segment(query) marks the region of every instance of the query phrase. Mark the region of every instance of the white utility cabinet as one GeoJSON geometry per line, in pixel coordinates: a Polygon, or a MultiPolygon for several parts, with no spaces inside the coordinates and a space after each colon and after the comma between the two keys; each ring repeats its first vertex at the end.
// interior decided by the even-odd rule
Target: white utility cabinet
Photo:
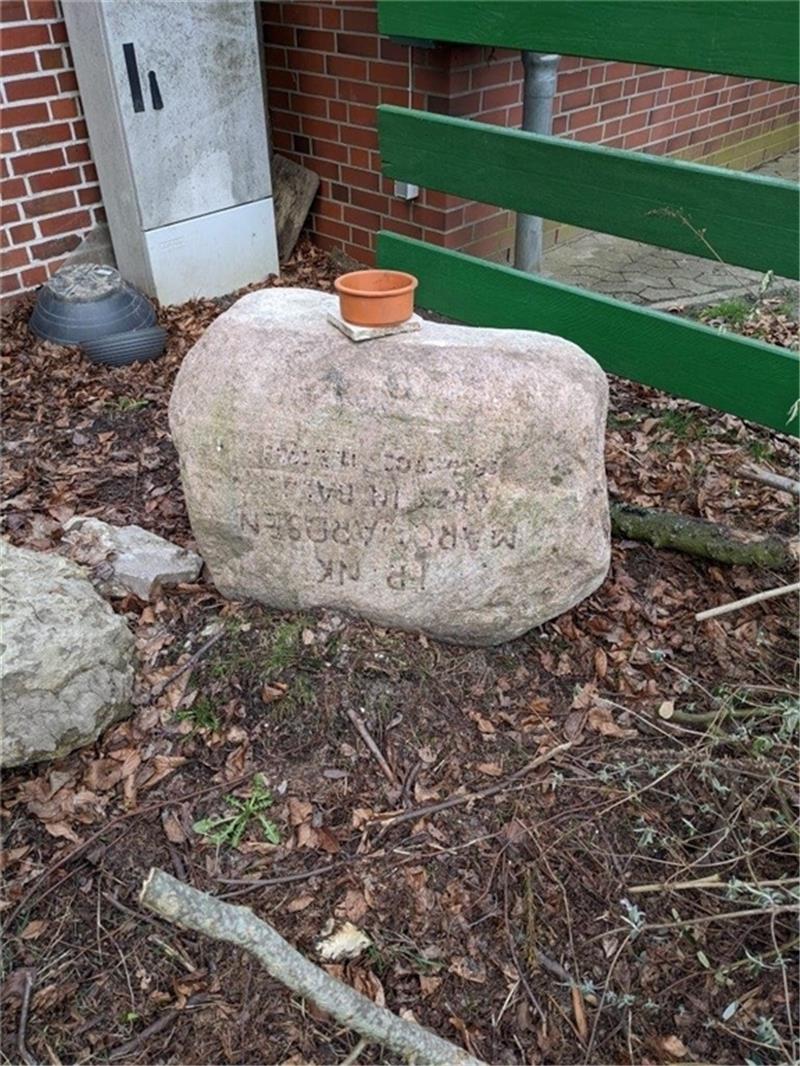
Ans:
{"type": "Polygon", "coordinates": [[[253,0],[65,0],[63,7],[90,139],[118,267],[123,276],[164,303],[177,303],[195,296],[219,296],[278,271],[261,48],[253,0]]]}

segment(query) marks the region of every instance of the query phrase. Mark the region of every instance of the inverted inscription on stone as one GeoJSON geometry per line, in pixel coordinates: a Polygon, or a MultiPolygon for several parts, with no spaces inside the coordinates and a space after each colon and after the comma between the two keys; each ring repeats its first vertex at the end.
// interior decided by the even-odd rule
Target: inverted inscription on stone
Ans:
{"type": "Polygon", "coordinates": [[[476,644],[501,643],[566,610],[599,587],[609,563],[609,523],[603,456],[607,385],[603,371],[584,351],[558,337],[525,331],[470,328],[425,322],[421,330],[354,345],[327,322],[337,298],[311,290],[274,288],[247,295],[217,319],[187,356],[178,375],[170,406],[170,425],[180,456],[183,485],[194,535],[217,587],[226,595],[288,609],[325,606],[348,610],[383,624],[423,630],[442,639],[476,644]]]}

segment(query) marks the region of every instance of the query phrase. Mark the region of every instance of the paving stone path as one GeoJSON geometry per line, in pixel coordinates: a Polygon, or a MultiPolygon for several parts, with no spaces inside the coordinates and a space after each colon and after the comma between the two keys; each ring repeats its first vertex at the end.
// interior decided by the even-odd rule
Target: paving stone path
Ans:
{"type": "MultiPolygon", "coordinates": [[[[762,278],[761,273],[600,233],[589,233],[563,245],[552,248],[544,256],[544,276],[633,303],[659,306],[712,300],[758,288],[762,278]]],[[[798,151],[794,150],[758,168],[757,173],[798,181],[798,151]]],[[[796,283],[786,279],[776,279],[775,288],[795,287],[796,283]]]]}

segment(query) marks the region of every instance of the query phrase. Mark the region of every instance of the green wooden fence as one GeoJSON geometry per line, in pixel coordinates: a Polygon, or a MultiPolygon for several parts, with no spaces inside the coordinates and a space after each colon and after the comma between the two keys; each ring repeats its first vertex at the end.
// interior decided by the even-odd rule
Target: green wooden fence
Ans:
{"type": "MultiPolygon", "coordinates": [[[[797,277],[800,224],[797,187],[791,182],[579,143],[385,105],[379,109],[379,135],[385,175],[498,206],[788,277],[797,277]]],[[[380,265],[410,271],[420,277],[419,304],[471,324],[537,329],[567,336],[590,352],[606,370],[786,432],[798,433],[788,414],[800,391],[800,360],[795,353],[449,251],[383,231],[377,244],[380,265]]],[[[731,4],[710,0],[612,0],[502,2],[498,0],[379,0],[380,31],[396,37],[482,44],[685,67],[788,81],[798,79],[798,5],[777,0],[740,0],[731,4]]]]}

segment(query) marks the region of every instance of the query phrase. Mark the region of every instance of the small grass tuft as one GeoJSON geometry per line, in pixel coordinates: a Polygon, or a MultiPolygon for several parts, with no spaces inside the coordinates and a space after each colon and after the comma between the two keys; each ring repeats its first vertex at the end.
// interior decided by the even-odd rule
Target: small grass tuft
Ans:
{"type": "Polygon", "coordinates": [[[263,661],[263,670],[266,678],[272,679],[296,664],[299,657],[299,642],[302,631],[305,626],[305,619],[281,622],[277,627],[271,639],[269,647],[263,661]]]}
{"type": "Polygon", "coordinates": [[[660,422],[664,430],[676,437],[683,440],[694,439],[700,439],[708,435],[708,428],[701,419],[691,412],[676,410],[670,410],[661,415],[660,422]]]}
{"type": "Polygon", "coordinates": [[[214,733],[219,730],[221,722],[216,712],[216,708],[213,702],[205,697],[199,697],[191,706],[178,710],[175,717],[178,721],[189,721],[192,725],[193,731],[207,730],[214,733]]]}
{"type": "Polygon", "coordinates": [[[752,306],[745,300],[741,298],[731,298],[720,302],[704,309],[699,313],[702,321],[721,319],[728,324],[735,327],[742,327],[752,311],[752,306]]]}
{"type": "Polygon", "coordinates": [[[140,410],[148,406],[152,402],[148,399],[122,396],[114,399],[107,404],[108,409],[117,413],[128,413],[140,410]]]}

